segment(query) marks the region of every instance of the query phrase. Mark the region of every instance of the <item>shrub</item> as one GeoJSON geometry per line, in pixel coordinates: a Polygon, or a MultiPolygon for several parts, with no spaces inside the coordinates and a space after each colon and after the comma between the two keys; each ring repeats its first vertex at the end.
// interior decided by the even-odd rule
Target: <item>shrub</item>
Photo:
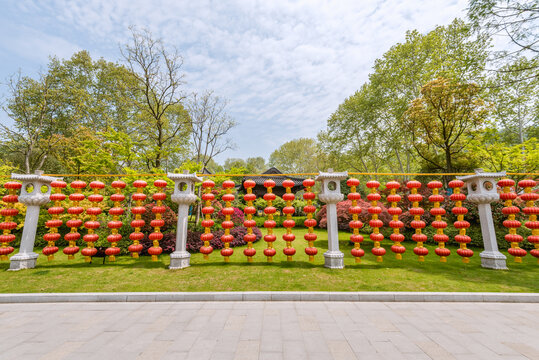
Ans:
{"type": "MultiPolygon", "coordinates": [[[[234,207],[234,212],[231,216],[230,220],[233,222],[236,227],[239,226],[243,225],[244,219],[244,215],[243,211],[236,207],[234,207]]],[[[222,208],[217,214],[216,220],[220,223],[225,220],[225,216],[222,211],[222,208]]]]}
{"type": "MultiPolygon", "coordinates": [[[[189,252],[194,253],[198,252],[203,243],[200,239],[201,232],[193,231],[188,231],[187,236],[187,243],[186,247],[189,252]]],[[[234,237],[234,241],[230,242],[230,247],[236,247],[246,245],[246,243],[243,239],[243,235],[247,234],[247,229],[242,226],[232,228],[230,232],[234,237]]],[[[175,249],[176,233],[169,233],[164,235],[163,239],[160,241],[160,245],[163,249],[163,253],[172,253],[175,249]]],[[[219,238],[224,234],[224,230],[220,229],[212,232],[214,234],[214,238],[210,243],[214,249],[220,249],[224,247],[224,243],[219,238]]],[[[147,236],[140,242],[143,246],[142,254],[147,255],[148,249],[153,245],[147,236]]],[[[261,232],[257,227],[253,227],[253,232],[256,236],[255,242],[260,240],[263,237],[261,232]]]]}
{"type": "MultiPolygon", "coordinates": [[[[159,230],[164,233],[168,231],[172,231],[176,229],[177,223],[177,216],[175,212],[168,206],[164,205],[166,209],[165,213],[162,214],[162,218],[165,223],[163,227],[159,230]]],[[[157,205],[153,202],[145,205],[146,211],[142,216],[142,219],[145,220],[145,226],[140,230],[144,233],[149,233],[153,232],[153,228],[150,225],[151,220],[155,219],[155,215],[152,212],[153,207],[157,205]]]]}

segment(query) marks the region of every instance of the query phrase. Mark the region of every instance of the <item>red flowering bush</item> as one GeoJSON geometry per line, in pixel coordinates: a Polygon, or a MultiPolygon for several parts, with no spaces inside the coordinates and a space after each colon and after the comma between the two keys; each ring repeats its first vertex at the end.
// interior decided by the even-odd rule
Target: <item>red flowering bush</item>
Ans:
{"type": "MultiPolygon", "coordinates": [[[[348,200],[337,203],[337,212],[338,228],[341,230],[349,230],[349,223],[352,219],[352,215],[348,212],[352,202],[348,200]]],[[[370,207],[370,203],[363,200],[358,200],[358,205],[362,208],[362,212],[359,216],[359,220],[366,225],[371,218],[371,214],[369,214],[367,209],[370,207]]],[[[327,206],[324,204],[316,214],[316,218],[320,228],[327,228],[327,206]]],[[[383,221],[384,225],[387,225],[391,219],[391,215],[388,214],[387,209],[380,201],[377,205],[382,208],[382,212],[379,216],[379,219],[383,221]]]]}
{"type": "MultiPolygon", "coordinates": [[[[244,221],[244,215],[243,211],[236,207],[234,207],[234,212],[231,216],[231,220],[237,228],[237,226],[242,226],[244,221]]],[[[217,213],[217,217],[218,223],[220,223],[225,220],[225,216],[222,211],[222,209],[217,213]]]]}
{"type": "MultiPolygon", "coordinates": [[[[170,207],[165,205],[166,211],[162,214],[162,218],[165,222],[164,226],[160,228],[160,231],[164,233],[170,230],[173,230],[177,225],[177,215],[170,207]]],[[[145,220],[145,226],[140,230],[146,234],[153,232],[154,229],[150,226],[150,222],[155,219],[155,215],[152,212],[153,207],[157,205],[153,202],[145,205],[146,211],[142,216],[142,219],[145,220]]]]}
{"type": "MultiPolygon", "coordinates": [[[[200,247],[204,244],[200,238],[201,232],[195,231],[188,231],[186,248],[189,252],[194,253],[199,252],[200,247]]],[[[160,242],[160,246],[162,247],[164,253],[168,254],[175,251],[176,233],[166,233],[160,242]]],[[[246,245],[246,243],[243,239],[243,235],[247,234],[247,229],[242,226],[232,228],[230,232],[234,237],[234,241],[230,242],[230,247],[234,247],[246,245]]],[[[212,232],[214,234],[214,238],[210,243],[214,249],[220,249],[224,247],[224,243],[219,238],[224,234],[224,230],[220,229],[212,232]]],[[[146,235],[145,238],[140,242],[143,246],[142,254],[147,256],[147,251],[153,244],[146,235]]],[[[263,237],[261,232],[257,227],[253,227],[253,232],[256,236],[255,242],[260,240],[263,237]]]]}

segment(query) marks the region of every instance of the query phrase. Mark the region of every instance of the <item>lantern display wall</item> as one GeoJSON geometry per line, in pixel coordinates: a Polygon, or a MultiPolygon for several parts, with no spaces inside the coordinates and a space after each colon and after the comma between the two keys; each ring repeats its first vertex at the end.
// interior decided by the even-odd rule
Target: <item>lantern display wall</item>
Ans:
{"type": "MultiPolygon", "coordinates": [[[[364,224],[359,220],[363,205],[370,216],[369,223],[372,255],[367,255],[367,260],[381,262],[386,251],[382,246],[384,225],[391,228],[391,250],[399,261],[406,249],[402,241],[413,240],[418,244],[413,250],[421,262],[429,253],[426,243],[428,234],[435,232],[431,239],[439,245],[435,248],[428,245],[439,257],[441,262],[446,262],[451,252],[447,245],[451,226],[459,232],[453,238],[460,245],[456,252],[467,264],[475,253],[466,246],[473,240],[467,233],[470,223],[464,219],[469,210],[464,203],[466,199],[478,205],[485,251],[480,254],[483,267],[499,269],[505,268],[505,256],[498,251],[492,224],[491,202],[501,198],[505,205],[502,212],[506,217],[502,224],[508,229],[505,238],[511,245],[508,251],[516,262],[522,262],[526,255],[524,239],[534,246],[529,255],[539,259],[539,234],[537,181],[530,179],[516,181],[506,178],[493,182],[505,173],[487,173],[476,169],[476,174],[463,176],[449,182],[445,192],[443,183],[439,181],[424,183],[414,180],[406,182],[407,189],[401,190],[400,182],[390,181],[383,185],[373,180],[366,182],[368,206],[363,201],[360,207],[359,179],[349,178],[347,173],[321,173],[314,179],[302,179],[305,218],[304,229],[295,229],[294,215],[298,209],[293,207],[294,192],[300,190],[298,182],[287,179],[279,183],[286,204],[282,210],[284,234],[278,242],[274,230],[277,225],[274,215],[279,211],[274,207],[276,181],[270,178],[264,180],[265,193],[260,191],[262,181],[247,178],[238,189],[244,190],[244,219],[242,225],[232,222],[235,183],[229,180],[222,182],[224,206],[221,211],[225,218],[221,223],[224,233],[220,239],[223,244],[221,254],[227,263],[234,252],[230,244],[235,238],[230,231],[236,226],[243,226],[246,232],[243,236],[246,246],[242,251],[249,263],[265,255],[268,262],[285,260],[314,261],[318,250],[314,245],[317,235],[315,179],[322,186],[317,198],[327,205],[328,250],[324,255],[325,267],[344,268],[345,256],[339,249],[336,204],[344,198],[340,190],[341,181],[345,180],[349,188],[350,240],[353,247],[347,257],[359,263],[366,255],[361,245],[364,240],[361,230],[364,224]],[[261,254],[255,250],[256,237],[253,230],[256,225],[255,191],[266,200],[264,227],[267,231],[263,238],[267,246],[261,254]],[[301,232],[306,242],[305,253],[296,255],[296,249],[292,245],[297,232],[301,232]],[[404,213],[407,209],[413,217],[409,224],[415,231],[410,237],[404,229],[404,213]],[[400,193],[407,193],[411,208],[406,209],[400,193]],[[456,219],[448,224],[446,216],[449,209],[456,219]],[[383,203],[387,203],[387,214],[382,215],[383,203]],[[423,217],[427,210],[431,217],[423,217]],[[284,250],[279,255],[275,248],[284,250]]],[[[128,237],[134,242],[128,247],[132,255],[136,259],[144,248],[140,242],[144,239],[143,227],[149,224],[152,229],[145,234],[153,244],[147,251],[155,262],[163,251],[160,245],[167,200],[178,204],[178,218],[175,249],[172,253],[170,268],[179,269],[189,266],[191,254],[186,251],[187,225],[194,208],[189,207],[198,199],[194,193],[195,183],[203,180],[194,174],[167,174],[175,184],[173,194],[167,199],[165,180],[154,180],[155,193],[151,196],[155,204],[151,211],[156,217],[147,224],[140,216],[147,210],[144,206],[146,181],[140,180],[133,181],[134,194],[124,193],[128,184],[118,179],[108,184],[103,182],[75,180],[70,183],[71,192],[67,202],[62,190],[68,186],[61,180],[38,173],[30,175],[12,175],[21,182],[8,182],[3,185],[9,192],[3,198],[4,206],[0,211],[4,221],[0,223],[0,260],[6,260],[10,254],[17,253],[9,259],[13,270],[33,267],[38,256],[33,250],[40,205],[48,205],[47,211],[49,218],[44,222],[48,232],[42,237],[47,243],[42,252],[51,262],[58,251],[57,242],[60,238],[59,228],[63,226],[62,215],[67,208],[66,223],[69,231],[64,237],[69,243],[62,251],[72,260],[84,243],[81,254],[87,262],[97,255],[96,242],[104,231],[110,245],[105,251],[109,261],[114,261],[121,251],[117,244],[122,238],[120,230],[127,220],[135,230],[128,237]],[[13,220],[18,213],[15,204],[19,201],[27,205],[27,209],[21,245],[18,254],[10,245],[16,237],[17,225],[13,220]],[[125,201],[130,195],[132,201],[125,201]]],[[[206,180],[202,182],[202,245],[198,247],[206,260],[212,249],[215,208],[214,181],[206,180]]]]}

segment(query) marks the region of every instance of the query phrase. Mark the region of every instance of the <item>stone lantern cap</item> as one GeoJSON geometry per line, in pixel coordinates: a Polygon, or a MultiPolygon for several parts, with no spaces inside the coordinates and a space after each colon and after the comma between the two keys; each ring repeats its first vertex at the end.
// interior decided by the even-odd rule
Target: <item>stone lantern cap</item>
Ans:
{"type": "Polygon", "coordinates": [[[23,185],[20,194],[18,198],[20,202],[28,206],[40,206],[49,202],[50,200],[51,189],[50,184],[59,179],[48,176],[43,176],[43,171],[38,170],[33,174],[19,174],[11,173],[11,179],[22,181],[23,185]],[[46,190],[41,188],[45,185],[46,190]],[[31,187],[31,191],[29,191],[29,187],[31,187]]]}
{"type": "Polygon", "coordinates": [[[344,196],[340,190],[340,181],[346,179],[348,176],[348,172],[333,172],[333,169],[329,169],[328,172],[319,172],[319,175],[315,177],[315,181],[322,181],[322,189],[319,194],[319,198],[322,202],[329,203],[336,203],[343,200],[344,196]]]}
{"type": "Polygon", "coordinates": [[[315,181],[334,180],[338,180],[338,181],[346,179],[348,177],[348,173],[347,171],[343,172],[333,172],[333,169],[329,169],[328,172],[319,172],[319,174],[315,177],[315,181]]]}
{"type": "Polygon", "coordinates": [[[38,170],[33,174],[18,174],[12,173],[11,176],[12,179],[21,181],[26,182],[39,182],[49,184],[59,179],[53,177],[47,176],[43,176],[43,171],[38,170]]]}
{"type": "Polygon", "coordinates": [[[484,172],[483,169],[473,169],[476,174],[456,177],[458,179],[466,182],[468,193],[467,199],[474,203],[485,204],[499,200],[499,195],[497,191],[495,182],[493,180],[497,178],[505,176],[506,172],[504,171],[496,173],[484,172]]]}
{"type": "Polygon", "coordinates": [[[183,204],[187,205],[192,203],[196,201],[197,197],[194,193],[195,188],[194,185],[197,182],[202,182],[202,178],[197,177],[196,174],[191,174],[186,170],[181,174],[173,173],[167,173],[168,178],[175,182],[174,192],[171,197],[172,201],[179,204],[183,204]]]}
{"type": "Polygon", "coordinates": [[[506,176],[506,172],[504,171],[496,173],[488,172],[484,172],[484,170],[480,168],[478,169],[474,169],[475,174],[471,175],[461,176],[457,176],[457,179],[467,182],[474,179],[485,178],[497,178],[501,177],[506,176]]]}
{"type": "Polygon", "coordinates": [[[177,181],[181,181],[181,180],[193,182],[202,182],[203,180],[202,178],[198,177],[195,173],[191,174],[186,170],[185,169],[183,173],[168,173],[167,176],[170,179],[176,182],[177,181]]]}

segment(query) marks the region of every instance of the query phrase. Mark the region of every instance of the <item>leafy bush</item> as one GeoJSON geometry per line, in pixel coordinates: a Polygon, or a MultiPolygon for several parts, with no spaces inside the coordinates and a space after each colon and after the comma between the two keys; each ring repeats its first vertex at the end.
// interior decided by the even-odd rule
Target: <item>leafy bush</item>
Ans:
{"type": "MultiPolygon", "coordinates": [[[[230,216],[230,220],[234,223],[235,226],[239,226],[243,225],[244,219],[245,217],[243,211],[236,207],[234,207],[234,213],[230,216]]],[[[221,223],[225,220],[225,216],[222,211],[222,208],[217,214],[216,219],[216,223],[221,223]]]]}
{"type": "MultiPolygon", "coordinates": [[[[166,233],[166,232],[175,230],[177,225],[177,216],[175,212],[168,206],[164,205],[166,209],[165,213],[162,214],[162,218],[165,223],[163,227],[160,228],[161,232],[166,233]]],[[[153,228],[150,226],[150,222],[155,219],[155,215],[152,212],[153,207],[157,205],[153,202],[145,205],[146,211],[142,216],[142,219],[145,220],[145,226],[140,230],[144,233],[149,233],[153,232],[153,228]]]]}
{"type": "MultiPolygon", "coordinates": [[[[187,243],[186,247],[189,252],[194,253],[198,252],[203,243],[200,239],[201,232],[188,231],[187,236],[187,243]]],[[[247,229],[242,226],[233,228],[230,232],[234,237],[234,241],[230,242],[230,247],[244,246],[247,243],[243,240],[243,236],[247,233],[247,229]]],[[[163,239],[160,241],[160,245],[163,249],[163,253],[171,253],[175,250],[176,234],[174,233],[169,233],[164,235],[163,239]]],[[[220,229],[212,232],[214,234],[214,238],[210,243],[214,249],[220,249],[224,247],[224,243],[219,238],[224,234],[224,230],[220,229]]],[[[143,246],[142,254],[147,255],[148,249],[153,245],[147,236],[140,242],[143,246]]],[[[257,227],[253,227],[253,232],[256,236],[255,242],[260,240],[263,237],[261,232],[257,227]]]]}

